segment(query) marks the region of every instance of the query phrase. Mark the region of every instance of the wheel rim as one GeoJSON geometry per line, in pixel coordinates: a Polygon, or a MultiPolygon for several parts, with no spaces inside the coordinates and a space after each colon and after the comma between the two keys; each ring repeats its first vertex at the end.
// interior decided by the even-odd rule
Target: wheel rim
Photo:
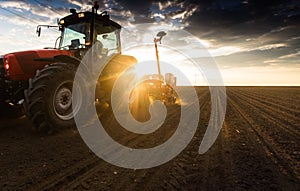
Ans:
{"type": "Polygon", "coordinates": [[[78,93],[72,97],[72,86],[77,89],[78,90],[78,87],[74,85],[74,87],[72,81],[65,81],[58,86],[54,94],[53,105],[54,111],[57,117],[61,119],[62,120],[69,120],[73,118],[77,113],[81,105],[82,96],[81,91],[76,91],[78,93]]]}

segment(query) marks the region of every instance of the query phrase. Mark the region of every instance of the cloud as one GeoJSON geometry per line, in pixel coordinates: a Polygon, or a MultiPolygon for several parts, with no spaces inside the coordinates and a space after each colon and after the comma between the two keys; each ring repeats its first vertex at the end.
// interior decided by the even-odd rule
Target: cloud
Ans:
{"type": "Polygon", "coordinates": [[[295,53],[289,54],[279,57],[280,59],[284,59],[291,58],[300,57],[300,51],[299,51],[295,53]]]}
{"type": "Polygon", "coordinates": [[[241,52],[242,49],[238,47],[228,46],[222,46],[224,47],[220,47],[215,49],[209,49],[209,51],[211,54],[211,55],[215,57],[220,56],[225,56],[233,54],[239,52],[241,52]]]}
{"type": "Polygon", "coordinates": [[[91,2],[80,0],[67,0],[67,2],[71,5],[75,5],[79,10],[84,11],[90,11],[93,4],[91,2]]]}
{"type": "MultiPolygon", "coordinates": [[[[134,0],[130,1],[124,0],[104,0],[100,2],[100,11],[106,10],[110,13],[112,19],[117,21],[123,26],[134,26],[139,23],[151,23],[172,25],[177,29],[184,29],[196,36],[199,37],[200,41],[210,52],[214,56],[221,67],[229,67],[270,66],[275,64],[290,67],[298,67],[300,46],[299,9],[300,2],[291,0],[241,1],[204,1],[186,0],[164,1],[152,0],[148,1],[134,0]]],[[[90,11],[92,2],[83,0],[45,1],[40,0],[36,1],[0,1],[0,7],[9,11],[0,10],[5,14],[1,14],[0,19],[3,22],[10,22],[14,28],[25,27],[27,32],[35,36],[34,31],[37,24],[56,24],[56,18],[69,14],[68,8],[76,8],[77,10],[90,11]]],[[[185,46],[192,46],[187,39],[171,39],[178,44],[184,43],[185,46]]],[[[43,37],[53,40],[45,30],[43,37]]],[[[173,32],[170,32],[166,40],[171,38],[173,32]]],[[[13,40],[11,36],[4,34],[8,39],[13,40]]],[[[30,39],[36,41],[34,36],[30,39]]],[[[26,47],[26,44],[18,46],[26,47]]],[[[38,41],[41,43],[51,43],[38,41]]],[[[14,44],[9,41],[4,42],[9,43],[14,44]]]]}
{"type": "Polygon", "coordinates": [[[177,1],[168,1],[164,3],[160,2],[153,2],[152,4],[150,17],[155,19],[154,20],[159,23],[163,22],[166,23],[171,24],[174,26],[182,29],[188,26],[189,26],[188,18],[190,18],[197,11],[199,7],[198,5],[193,3],[189,3],[186,1],[179,2],[177,1]]]}
{"type": "Polygon", "coordinates": [[[49,7],[42,6],[39,4],[32,4],[24,2],[14,1],[10,1],[8,2],[0,2],[0,6],[2,10],[6,12],[6,17],[5,15],[0,18],[4,19],[6,19],[12,23],[14,23],[17,21],[22,25],[35,25],[43,23],[47,23],[51,24],[60,16],[49,7]]]}
{"type": "MultiPolygon", "coordinates": [[[[289,63],[288,64],[289,65],[296,66],[296,65],[300,66],[300,50],[297,51],[297,52],[286,54],[282,56],[277,57],[277,58],[269,60],[265,60],[264,63],[274,65],[279,65],[283,63],[289,63]]],[[[286,65],[288,65],[286,64],[284,64],[286,65]]]]}
{"type": "Polygon", "coordinates": [[[12,8],[19,11],[22,10],[24,10],[29,11],[30,9],[30,4],[20,1],[1,1],[0,4],[1,7],[6,8],[12,8]]]}
{"type": "Polygon", "coordinates": [[[266,50],[268,50],[281,48],[289,46],[286,44],[281,43],[279,44],[272,44],[261,46],[257,48],[253,49],[255,50],[258,49],[259,50],[263,50],[261,51],[266,50]]]}
{"type": "Polygon", "coordinates": [[[130,1],[126,0],[121,0],[117,1],[120,6],[124,7],[129,10],[134,14],[138,16],[142,15],[147,16],[150,14],[150,8],[152,4],[152,2],[151,1],[131,0],[130,1]]]}

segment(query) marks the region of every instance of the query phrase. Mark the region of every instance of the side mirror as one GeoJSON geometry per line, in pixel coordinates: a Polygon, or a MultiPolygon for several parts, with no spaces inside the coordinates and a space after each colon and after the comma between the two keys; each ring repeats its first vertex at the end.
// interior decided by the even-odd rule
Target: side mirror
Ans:
{"type": "Polygon", "coordinates": [[[42,27],[38,26],[36,32],[38,35],[39,38],[41,34],[41,28],[42,27]]]}

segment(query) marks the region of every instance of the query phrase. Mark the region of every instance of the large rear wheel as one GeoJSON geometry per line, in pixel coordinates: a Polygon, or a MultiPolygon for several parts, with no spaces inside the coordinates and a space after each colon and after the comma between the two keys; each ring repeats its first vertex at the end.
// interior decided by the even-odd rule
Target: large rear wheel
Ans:
{"type": "Polygon", "coordinates": [[[75,91],[78,93],[72,98],[72,88],[79,88],[75,85],[73,86],[74,77],[76,72],[76,68],[73,64],[59,63],[54,63],[37,72],[34,78],[29,80],[29,88],[25,91],[25,95],[24,106],[26,113],[29,118],[33,123],[36,130],[41,131],[55,131],[60,129],[74,126],[74,115],[76,115],[82,105],[83,90],[75,91]]]}

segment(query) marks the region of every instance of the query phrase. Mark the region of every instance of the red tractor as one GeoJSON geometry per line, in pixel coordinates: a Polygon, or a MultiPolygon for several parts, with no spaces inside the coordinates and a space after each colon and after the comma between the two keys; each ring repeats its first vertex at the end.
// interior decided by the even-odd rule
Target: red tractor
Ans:
{"type": "MultiPolygon", "coordinates": [[[[112,86],[119,73],[137,62],[135,58],[121,54],[120,37],[121,26],[115,22],[111,20],[107,12],[97,13],[99,6],[96,2],[91,12],[81,12],[77,13],[75,9],[70,10],[71,14],[59,20],[57,28],[61,31],[61,35],[57,40],[59,43],[58,48],[17,52],[6,54],[0,57],[0,102],[8,102],[12,105],[23,104],[27,116],[33,123],[37,130],[53,130],[74,125],[74,116],[77,113],[71,108],[77,108],[72,101],[72,90],[75,73],[78,66],[86,53],[96,42],[100,42],[103,46],[100,54],[113,54],[115,55],[106,66],[100,76],[96,87],[100,87],[95,96],[97,100],[110,100],[112,86]]],[[[41,32],[41,25],[36,28],[39,36],[41,32]]]]}

